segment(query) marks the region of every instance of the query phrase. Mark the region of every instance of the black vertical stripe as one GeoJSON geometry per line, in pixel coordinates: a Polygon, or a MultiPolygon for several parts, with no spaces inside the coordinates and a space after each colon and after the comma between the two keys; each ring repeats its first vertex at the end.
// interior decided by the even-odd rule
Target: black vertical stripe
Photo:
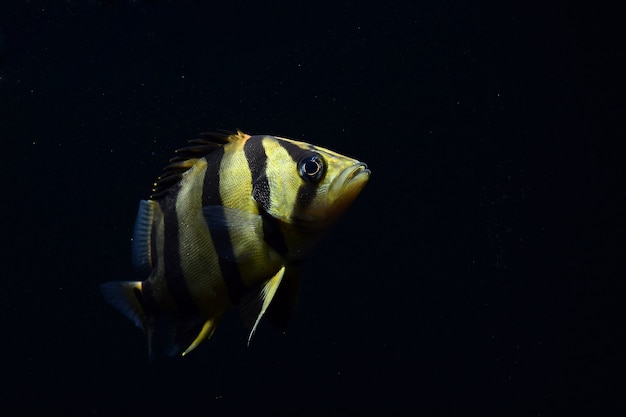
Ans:
{"type": "Polygon", "coordinates": [[[202,207],[204,207],[212,205],[221,206],[222,202],[219,188],[220,180],[219,175],[220,165],[224,155],[224,148],[221,147],[206,157],[207,167],[203,181],[202,200],[202,207]]]}
{"type": "Polygon", "coordinates": [[[263,233],[265,242],[282,256],[287,256],[288,248],[278,222],[268,213],[271,203],[271,190],[267,176],[267,155],[262,143],[263,137],[256,137],[248,140],[244,146],[244,152],[251,172],[253,195],[254,200],[256,201],[263,220],[263,233]]]}
{"type": "Polygon", "coordinates": [[[318,189],[317,184],[304,181],[301,185],[298,190],[296,198],[296,203],[294,211],[298,212],[302,211],[308,207],[315,197],[318,189]]]}
{"type": "Polygon", "coordinates": [[[271,200],[271,192],[266,172],[267,166],[267,157],[262,142],[262,137],[255,137],[248,140],[244,145],[244,153],[246,157],[251,174],[253,191],[252,195],[254,199],[261,208],[266,211],[270,208],[271,200]]]}
{"type": "Polygon", "coordinates": [[[283,257],[287,256],[289,250],[284,236],[282,232],[278,221],[269,214],[264,211],[261,211],[264,239],[268,245],[283,257]]]}
{"type": "Polygon", "coordinates": [[[295,144],[285,140],[277,139],[279,144],[286,150],[296,164],[302,157],[311,151],[302,148],[295,144]]]}
{"type": "Polygon", "coordinates": [[[173,194],[176,198],[168,198],[164,201],[165,207],[163,208],[164,224],[164,275],[168,292],[173,299],[177,306],[177,312],[183,316],[198,313],[185,281],[184,274],[181,267],[180,238],[178,226],[178,214],[176,210],[176,199],[180,191],[178,190],[173,194]]]}
{"type": "Polygon", "coordinates": [[[234,250],[228,228],[225,226],[226,222],[224,210],[219,188],[220,180],[220,168],[221,162],[224,156],[224,147],[207,156],[207,167],[203,181],[202,204],[203,207],[212,206],[213,214],[212,220],[207,222],[213,244],[218,256],[220,270],[231,302],[235,304],[240,300],[246,289],[237,266],[234,250]]]}
{"type": "MultiPolygon", "coordinates": [[[[305,181],[304,180],[298,190],[294,210],[294,214],[297,218],[297,213],[307,208],[316,196],[318,188],[317,184],[305,181]]],[[[294,172],[297,173],[298,169],[297,165],[300,160],[307,155],[311,155],[313,151],[312,148],[304,149],[290,142],[283,140],[279,140],[279,144],[285,149],[294,161],[294,172]]]]}

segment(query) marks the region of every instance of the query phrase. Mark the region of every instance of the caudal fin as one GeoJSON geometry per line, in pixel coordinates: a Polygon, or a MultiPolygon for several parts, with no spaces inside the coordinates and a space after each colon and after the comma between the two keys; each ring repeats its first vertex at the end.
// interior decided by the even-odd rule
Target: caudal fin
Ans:
{"type": "Polygon", "coordinates": [[[100,290],[106,301],[135,323],[136,326],[140,328],[146,333],[148,340],[149,350],[151,350],[151,344],[152,334],[151,327],[148,322],[148,317],[144,308],[142,292],[142,282],[139,281],[129,282],[108,282],[100,285],[100,290]]]}
{"type": "Polygon", "coordinates": [[[185,355],[194,349],[205,339],[211,336],[215,330],[219,317],[207,319],[197,315],[180,316],[163,311],[147,311],[145,306],[151,304],[145,302],[145,295],[142,291],[142,281],[134,282],[108,282],[100,285],[100,290],[106,301],[134,322],[136,326],[142,329],[147,336],[150,359],[154,359],[162,354],[169,356],[185,355]]]}

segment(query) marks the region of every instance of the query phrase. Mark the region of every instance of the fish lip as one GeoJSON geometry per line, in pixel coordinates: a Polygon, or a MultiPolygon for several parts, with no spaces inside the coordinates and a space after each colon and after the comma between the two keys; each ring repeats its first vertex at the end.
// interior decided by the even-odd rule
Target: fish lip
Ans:
{"type": "Polygon", "coordinates": [[[351,202],[358,194],[368,180],[371,173],[366,164],[362,162],[357,162],[357,163],[345,169],[332,183],[329,191],[332,198],[338,200],[349,200],[347,203],[351,202]]]}
{"type": "Polygon", "coordinates": [[[348,168],[342,172],[337,180],[342,180],[342,184],[344,187],[353,181],[354,181],[360,176],[366,175],[368,178],[371,172],[367,167],[367,163],[359,162],[348,168]]]}
{"type": "Polygon", "coordinates": [[[356,177],[360,175],[365,175],[369,176],[371,173],[366,164],[362,162],[359,162],[352,167],[353,169],[348,175],[345,181],[347,183],[354,179],[356,177]]]}

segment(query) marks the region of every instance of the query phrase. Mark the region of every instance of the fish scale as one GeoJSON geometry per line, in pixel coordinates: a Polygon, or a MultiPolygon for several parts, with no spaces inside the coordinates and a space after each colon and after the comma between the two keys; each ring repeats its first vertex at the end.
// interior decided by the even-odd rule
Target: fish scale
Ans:
{"type": "Polygon", "coordinates": [[[206,133],[191,141],[189,146],[178,150],[155,183],[149,199],[141,201],[133,238],[133,264],[142,281],[117,281],[101,284],[103,297],[147,334],[150,356],[162,352],[169,356],[186,355],[213,335],[222,316],[233,307],[237,308],[247,329],[249,343],[263,317],[283,329],[293,312],[300,288],[299,264],[307,259],[328,229],[347,209],[369,180],[370,172],[365,164],[357,160],[308,143],[270,135],[248,135],[238,131],[234,133],[206,133]]]}

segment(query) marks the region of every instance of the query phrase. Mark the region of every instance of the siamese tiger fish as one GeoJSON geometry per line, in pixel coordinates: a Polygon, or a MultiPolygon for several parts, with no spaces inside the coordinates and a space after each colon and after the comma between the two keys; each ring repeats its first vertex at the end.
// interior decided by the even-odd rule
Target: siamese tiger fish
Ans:
{"type": "Polygon", "coordinates": [[[269,135],[248,135],[238,131],[234,133],[206,133],[189,142],[189,146],[178,150],[155,183],[150,199],[140,201],[133,237],[132,258],[138,281],[103,283],[100,288],[104,298],[146,333],[150,355],[156,350],[169,356],[186,355],[214,333],[221,317],[231,308],[237,308],[248,331],[248,344],[263,317],[283,330],[294,309],[300,286],[298,268],[328,229],[347,209],[369,180],[370,172],[366,164],[324,148],[298,141],[269,135]]]}

